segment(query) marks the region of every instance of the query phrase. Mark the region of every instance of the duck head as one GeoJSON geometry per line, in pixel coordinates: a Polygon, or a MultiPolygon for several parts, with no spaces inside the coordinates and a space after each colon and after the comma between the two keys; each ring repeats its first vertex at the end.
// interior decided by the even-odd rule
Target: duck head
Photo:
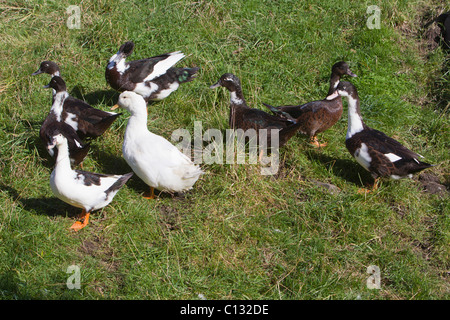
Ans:
{"type": "Polygon", "coordinates": [[[47,140],[47,144],[46,146],[48,151],[51,156],[55,156],[56,155],[55,150],[54,148],[58,149],[62,146],[65,145],[67,148],[68,142],[67,138],[58,130],[56,130],[50,134],[46,135],[47,140]]]}
{"type": "Polygon", "coordinates": [[[117,65],[121,63],[124,63],[124,61],[133,51],[134,47],[134,43],[132,41],[128,41],[123,44],[120,47],[118,52],[112,56],[108,62],[108,63],[107,67],[111,69],[112,68],[117,65]]]}
{"type": "Polygon", "coordinates": [[[332,73],[340,76],[347,75],[353,77],[357,77],[357,75],[353,73],[350,69],[348,65],[345,61],[341,61],[336,63],[332,66],[332,73]]]}
{"type": "Polygon", "coordinates": [[[354,98],[357,98],[357,90],[355,86],[351,83],[347,81],[341,81],[338,86],[336,92],[341,96],[346,96],[346,97],[350,96],[354,98]]]}
{"type": "Polygon", "coordinates": [[[54,89],[56,93],[59,92],[68,90],[66,89],[66,85],[64,81],[61,77],[57,76],[53,76],[49,83],[50,84],[45,85],[44,88],[50,88],[54,89]]]}
{"type": "Polygon", "coordinates": [[[51,144],[48,145],[48,148],[52,148],[56,146],[58,148],[63,145],[66,144],[67,146],[67,139],[63,134],[59,133],[56,133],[51,139],[51,144]]]}
{"type": "Polygon", "coordinates": [[[128,57],[133,51],[134,47],[134,43],[132,41],[128,41],[121,45],[118,52],[119,53],[125,56],[123,57],[128,57]]]}
{"type": "Polygon", "coordinates": [[[120,107],[125,109],[131,113],[135,113],[143,110],[147,111],[145,99],[140,95],[134,92],[130,91],[123,91],[119,96],[119,98],[117,104],[112,107],[111,110],[114,110],[120,107]]]}
{"type": "Polygon", "coordinates": [[[352,97],[353,99],[357,99],[358,97],[357,90],[355,86],[351,83],[347,81],[340,81],[336,89],[333,94],[329,95],[326,99],[328,100],[332,100],[338,96],[345,97],[352,97]]]}
{"type": "Polygon", "coordinates": [[[58,76],[60,75],[60,71],[58,66],[55,62],[51,61],[44,61],[42,62],[41,63],[39,69],[33,73],[32,74],[32,75],[36,75],[40,74],[45,73],[49,74],[53,76],[58,76]]]}
{"type": "Polygon", "coordinates": [[[240,91],[241,85],[239,78],[233,74],[229,73],[224,73],[221,77],[217,83],[210,86],[209,88],[212,89],[216,88],[221,86],[226,88],[231,92],[233,92],[240,91]]]}

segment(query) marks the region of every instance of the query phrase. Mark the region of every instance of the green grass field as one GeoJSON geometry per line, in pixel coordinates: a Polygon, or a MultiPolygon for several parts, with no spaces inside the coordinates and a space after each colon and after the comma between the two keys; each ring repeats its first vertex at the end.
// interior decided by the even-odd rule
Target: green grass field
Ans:
{"type": "MultiPolygon", "coordinates": [[[[422,26],[429,19],[450,8],[438,0],[352,1],[162,1],[5,1],[0,2],[0,234],[0,299],[198,299],[201,294],[207,299],[349,299],[450,299],[449,147],[449,56],[430,40],[422,26]],[[117,102],[118,95],[105,83],[104,72],[107,61],[127,39],[136,42],[132,60],[180,50],[188,56],[176,66],[199,66],[199,75],[163,101],[149,105],[149,130],[170,139],[172,132],[182,127],[193,133],[194,121],[201,121],[203,128],[227,129],[229,94],[225,89],[208,89],[226,71],[239,76],[248,105],[265,110],[262,102],[273,104],[298,104],[326,97],[332,64],[345,59],[358,78],[352,78],[361,99],[361,111],[366,124],[392,136],[436,165],[410,180],[383,181],[376,192],[364,195],[356,191],[373,179],[347,152],[344,141],[347,128],[347,102],[341,120],[318,138],[329,143],[324,149],[312,149],[302,135],[295,136],[280,152],[281,167],[275,176],[261,176],[259,165],[218,164],[202,165],[207,174],[183,198],[162,194],[156,201],[141,198],[147,186],[135,175],[107,207],[91,214],[91,223],[77,234],[68,230],[80,210],[66,204],[52,195],[48,180],[54,164],[39,140],[39,129],[51,106],[51,90],[42,88],[51,80],[48,75],[30,76],[44,59],[58,62],[70,94],[106,111],[117,102]],[[368,5],[378,5],[381,10],[379,30],[366,27],[368,5]],[[71,15],[65,11],[69,5],[80,5],[80,29],[69,29],[66,23],[71,15]],[[366,284],[371,264],[380,268],[381,289],[368,289],[366,284]],[[81,289],[71,289],[67,286],[70,265],[80,268],[81,289]],[[433,186],[441,187],[441,192],[431,192],[433,186]],[[338,187],[329,190],[322,185],[338,187]]],[[[92,172],[122,174],[130,171],[120,151],[128,115],[126,111],[104,135],[93,142],[83,169],[92,172]]]]}

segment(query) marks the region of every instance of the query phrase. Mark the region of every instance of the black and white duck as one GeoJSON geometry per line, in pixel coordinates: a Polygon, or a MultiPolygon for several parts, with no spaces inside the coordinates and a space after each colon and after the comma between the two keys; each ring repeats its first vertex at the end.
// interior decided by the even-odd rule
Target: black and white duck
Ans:
{"type": "Polygon", "coordinates": [[[126,58],[133,52],[134,44],[132,41],[128,41],[119,47],[119,51],[110,58],[107,64],[105,72],[105,77],[108,84],[114,89],[120,92],[127,91],[133,91],[143,96],[146,101],[156,101],[161,100],[169,96],[172,92],[176,91],[181,83],[192,81],[199,69],[198,67],[190,68],[181,68],[173,67],[176,63],[186,56],[180,51],[172,52],[148,58],[126,62],[126,58]]]}
{"type": "Polygon", "coordinates": [[[64,120],[65,116],[65,112],[63,106],[68,95],[66,92],[61,92],[56,94],[53,100],[52,106],[48,114],[41,125],[39,134],[40,138],[50,155],[54,158],[56,158],[58,153],[53,142],[53,137],[58,134],[62,134],[68,141],[69,156],[72,164],[76,166],[81,164],[88,153],[90,146],[89,144],[85,144],[81,138],[78,135],[75,129],[64,120]]]}
{"type": "Polygon", "coordinates": [[[347,149],[350,153],[363,168],[369,171],[374,179],[373,189],[376,190],[379,178],[388,177],[393,179],[412,178],[413,174],[423,170],[432,166],[432,165],[419,160],[422,156],[412,151],[405,147],[399,142],[379,131],[368,127],[363,121],[360,110],[360,102],[356,88],[351,82],[341,81],[338,86],[336,92],[333,96],[338,94],[348,99],[348,128],[345,141],[347,149]]]}
{"type": "Polygon", "coordinates": [[[53,144],[58,150],[58,155],[56,159],[56,163],[50,177],[50,187],[55,196],[61,200],[75,207],[83,209],[78,219],[70,228],[73,230],[78,231],[85,227],[88,223],[91,212],[102,208],[110,204],[114,197],[122,186],[130,179],[133,174],[132,172],[122,175],[101,174],[77,170],[72,170],[69,158],[68,140],[61,134],[57,134],[52,139],[53,144]]]}
{"type": "Polygon", "coordinates": [[[96,138],[103,134],[112,124],[120,114],[101,110],[93,107],[84,101],[70,96],[67,90],[64,80],[58,76],[54,76],[50,81],[50,83],[45,87],[53,89],[55,93],[54,98],[59,95],[65,97],[62,108],[61,113],[62,120],[73,128],[77,133],[81,139],[90,138],[96,138]]]}

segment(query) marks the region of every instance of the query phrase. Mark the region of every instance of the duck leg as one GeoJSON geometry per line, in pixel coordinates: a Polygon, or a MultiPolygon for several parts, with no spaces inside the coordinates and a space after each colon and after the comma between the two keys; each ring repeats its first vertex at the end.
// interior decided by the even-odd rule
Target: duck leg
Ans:
{"type": "Polygon", "coordinates": [[[155,197],[154,192],[154,188],[152,187],[150,187],[150,191],[149,192],[145,192],[143,196],[146,199],[154,199],[155,197]]]}
{"type": "Polygon", "coordinates": [[[327,143],[321,143],[323,144],[319,143],[319,142],[316,135],[314,135],[310,140],[310,144],[314,146],[315,147],[319,148],[327,146],[327,143]]]}
{"type": "Polygon", "coordinates": [[[85,211],[84,208],[83,210],[79,217],[79,220],[74,223],[74,224],[69,228],[75,231],[78,231],[87,226],[89,219],[90,213],[85,211]]]}
{"type": "Polygon", "coordinates": [[[374,182],[371,188],[370,189],[362,188],[357,191],[359,194],[363,194],[366,193],[366,194],[377,190],[378,189],[379,177],[377,178],[375,178],[374,182]]]}

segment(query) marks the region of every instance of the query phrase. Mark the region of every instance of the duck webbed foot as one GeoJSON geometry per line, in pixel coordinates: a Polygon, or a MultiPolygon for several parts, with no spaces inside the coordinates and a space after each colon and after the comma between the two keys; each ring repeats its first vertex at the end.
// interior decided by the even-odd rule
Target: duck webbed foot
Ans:
{"type": "Polygon", "coordinates": [[[89,222],[89,219],[90,213],[83,210],[78,219],[70,228],[71,229],[75,231],[78,231],[86,227],[89,222]]]}
{"type": "Polygon", "coordinates": [[[313,146],[317,148],[321,148],[327,146],[327,145],[326,141],[325,143],[319,143],[319,140],[318,142],[317,136],[313,136],[313,138],[312,136],[309,143],[313,146]]]}
{"type": "Polygon", "coordinates": [[[372,186],[367,186],[370,188],[362,188],[358,189],[357,193],[360,194],[365,194],[373,192],[377,190],[378,188],[379,178],[376,178],[372,186]]]}

